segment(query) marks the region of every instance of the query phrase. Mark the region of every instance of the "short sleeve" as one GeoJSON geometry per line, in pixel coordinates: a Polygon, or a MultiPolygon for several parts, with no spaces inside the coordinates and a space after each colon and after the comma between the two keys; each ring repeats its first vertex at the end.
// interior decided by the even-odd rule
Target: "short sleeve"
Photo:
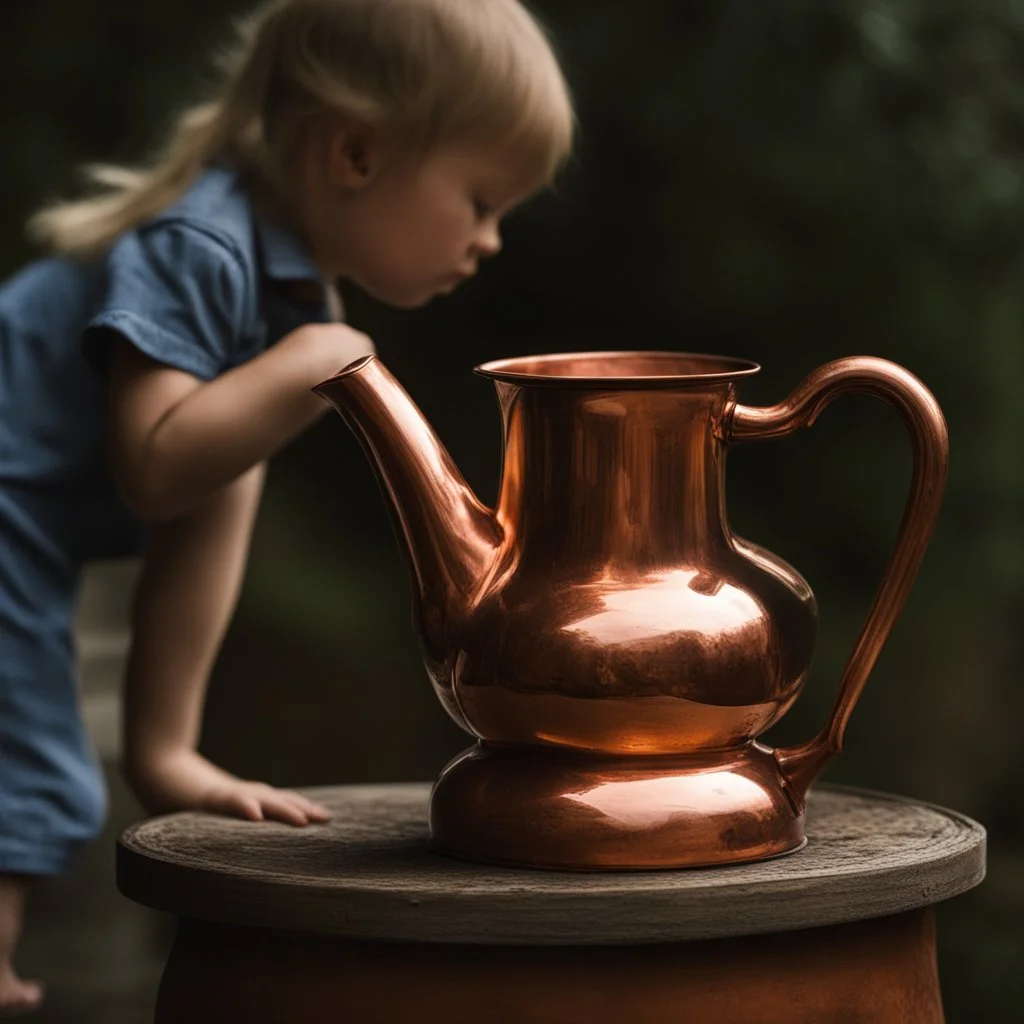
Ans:
{"type": "Polygon", "coordinates": [[[88,359],[102,363],[110,330],[119,333],[150,358],[208,381],[233,364],[235,347],[246,329],[247,279],[243,262],[229,242],[186,220],[161,221],[123,236],[107,255],[105,282],[95,313],[84,331],[83,342],[88,359]]]}

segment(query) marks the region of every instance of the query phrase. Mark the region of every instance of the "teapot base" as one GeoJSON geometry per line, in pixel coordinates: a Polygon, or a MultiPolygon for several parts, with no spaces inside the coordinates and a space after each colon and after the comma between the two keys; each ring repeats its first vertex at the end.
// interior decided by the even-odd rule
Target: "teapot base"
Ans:
{"type": "Polygon", "coordinates": [[[460,859],[513,866],[570,870],[652,870],[743,863],[795,852],[805,845],[803,805],[786,785],[771,749],[755,742],[739,748],[684,755],[634,757],[584,754],[546,747],[504,746],[479,743],[456,757],[435,781],[430,802],[431,843],[438,851],[460,859]]]}

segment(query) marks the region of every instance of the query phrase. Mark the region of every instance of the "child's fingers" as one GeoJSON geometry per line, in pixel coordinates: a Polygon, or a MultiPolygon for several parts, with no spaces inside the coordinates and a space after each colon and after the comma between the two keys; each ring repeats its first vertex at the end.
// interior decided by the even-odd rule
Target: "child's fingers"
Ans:
{"type": "Polygon", "coordinates": [[[290,793],[296,800],[298,804],[304,811],[311,821],[324,822],[331,818],[331,813],[327,809],[302,795],[297,793],[290,793]]]}
{"type": "Polygon", "coordinates": [[[275,820],[297,826],[303,826],[309,824],[309,817],[302,808],[284,792],[268,789],[268,791],[262,794],[260,799],[264,813],[275,820]]]}
{"type": "Polygon", "coordinates": [[[294,807],[300,810],[307,817],[307,823],[312,822],[321,823],[330,819],[330,812],[325,808],[317,804],[301,794],[291,790],[273,790],[276,795],[286,800],[294,807]]]}
{"type": "Polygon", "coordinates": [[[264,820],[264,814],[259,800],[252,796],[242,796],[237,800],[237,804],[242,815],[250,820],[256,821],[260,821],[264,820]]]}
{"type": "Polygon", "coordinates": [[[248,783],[216,790],[208,794],[205,804],[206,810],[239,817],[253,821],[273,820],[300,827],[314,822],[319,823],[329,820],[331,814],[324,808],[298,793],[286,790],[279,790],[262,783],[248,783]]]}
{"type": "Polygon", "coordinates": [[[252,821],[260,821],[265,820],[260,800],[254,795],[243,789],[232,788],[216,790],[208,794],[204,808],[209,811],[243,818],[252,821]]]}

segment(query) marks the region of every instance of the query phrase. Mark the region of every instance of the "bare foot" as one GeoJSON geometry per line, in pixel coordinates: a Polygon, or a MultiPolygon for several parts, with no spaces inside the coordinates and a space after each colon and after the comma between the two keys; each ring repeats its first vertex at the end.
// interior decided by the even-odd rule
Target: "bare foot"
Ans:
{"type": "Polygon", "coordinates": [[[32,1012],[42,1005],[44,998],[44,989],[37,981],[21,980],[9,966],[5,969],[0,969],[0,1018],[9,1018],[32,1012]]]}
{"type": "Polygon", "coordinates": [[[43,988],[38,982],[22,980],[14,971],[12,960],[21,930],[23,911],[28,885],[24,878],[0,873],[0,1018],[16,1016],[38,1009],[43,1001],[43,988]]]}

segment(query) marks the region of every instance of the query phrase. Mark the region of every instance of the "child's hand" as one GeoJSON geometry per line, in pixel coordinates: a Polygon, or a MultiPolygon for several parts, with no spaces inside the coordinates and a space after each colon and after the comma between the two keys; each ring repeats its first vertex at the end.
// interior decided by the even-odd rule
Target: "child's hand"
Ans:
{"type": "Polygon", "coordinates": [[[217,767],[193,750],[182,750],[153,759],[146,766],[126,771],[129,783],[145,806],[156,812],[199,810],[239,817],[254,821],[273,820],[297,826],[326,822],[330,817],[329,811],[298,793],[274,788],[266,784],[239,779],[217,767]]]}
{"type": "MultiPolygon", "coordinates": [[[[287,359],[296,361],[292,364],[309,367],[305,371],[306,387],[311,387],[334,375],[359,358],[376,353],[376,347],[369,336],[342,323],[314,323],[301,326],[281,340],[275,347],[283,353],[288,353],[287,359]]],[[[328,404],[317,398],[326,409],[328,404]]]]}
{"type": "Polygon", "coordinates": [[[231,781],[215,787],[205,794],[201,803],[201,809],[255,821],[274,820],[297,826],[324,822],[330,819],[330,812],[294,791],[276,789],[264,783],[233,779],[231,781]]]}

